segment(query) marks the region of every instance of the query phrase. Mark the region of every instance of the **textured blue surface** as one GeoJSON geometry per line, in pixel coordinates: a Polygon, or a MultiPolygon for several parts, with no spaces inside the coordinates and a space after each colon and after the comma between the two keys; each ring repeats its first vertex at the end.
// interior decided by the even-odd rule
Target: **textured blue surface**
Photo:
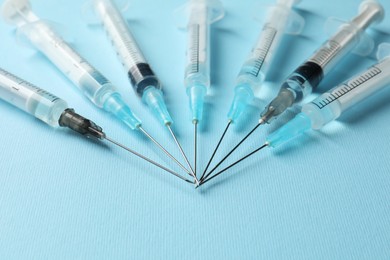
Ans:
{"type": "MultiPolygon", "coordinates": [[[[347,113],[338,121],[317,132],[274,150],[268,149],[198,190],[115,148],[96,144],[65,130],[54,130],[4,102],[0,102],[0,259],[390,259],[390,159],[389,88],[347,113]]],[[[192,158],[192,126],[188,102],[183,83],[186,35],[175,27],[172,11],[184,1],[134,0],[127,14],[131,27],[147,58],[164,85],[166,97],[181,142],[192,158]]],[[[226,114],[233,96],[234,81],[241,65],[257,37],[261,26],[252,19],[255,1],[224,0],[227,16],[214,26],[213,43],[212,80],[215,95],[208,100],[205,122],[200,138],[200,164],[205,164],[226,122],[226,114]]],[[[91,118],[103,127],[110,136],[176,169],[174,165],[154,149],[153,145],[89,103],[68,80],[42,56],[33,50],[16,44],[11,26],[0,23],[0,66],[64,98],[80,113],[91,118]]],[[[60,1],[33,0],[34,10],[39,16],[62,24],[73,38],[75,48],[117,85],[136,113],[142,117],[145,127],[179,157],[174,144],[145,106],[134,94],[104,32],[98,27],[88,27],[80,18],[81,0],[60,1]]],[[[303,34],[298,37],[286,37],[278,56],[278,65],[267,78],[276,83],[281,81],[327,38],[322,29],[327,16],[349,19],[356,14],[359,0],[333,1],[307,0],[300,3],[300,12],[308,23],[303,34]]],[[[351,55],[322,83],[319,93],[374,63],[374,59],[351,55]]],[[[225,152],[255,124],[263,103],[252,109],[242,126],[230,132],[221,151],[225,152]]],[[[286,119],[282,119],[258,132],[229,162],[261,144],[265,137],[286,119]]],[[[378,42],[390,39],[390,15],[373,34],[378,42]]],[[[390,13],[390,1],[383,0],[386,10],[390,13]]]]}

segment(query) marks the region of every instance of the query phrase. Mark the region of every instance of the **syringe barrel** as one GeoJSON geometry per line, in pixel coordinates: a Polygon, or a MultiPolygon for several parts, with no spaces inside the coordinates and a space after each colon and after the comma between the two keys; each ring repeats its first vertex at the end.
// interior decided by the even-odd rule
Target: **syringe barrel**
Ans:
{"type": "Polygon", "coordinates": [[[257,92],[270,67],[276,51],[280,45],[284,33],[291,15],[292,9],[292,2],[288,5],[283,1],[269,8],[265,19],[265,23],[259,37],[248,58],[243,65],[239,73],[237,80],[237,86],[245,84],[249,84],[255,94],[257,92]]]}
{"type": "Polygon", "coordinates": [[[307,104],[302,107],[302,112],[308,116],[311,120],[313,130],[314,129],[319,129],[331,121],[336,119],[346,110],[370,96],[386,86],[390,85],[390,56],[382,61],[360,74],[355,76],[346,82],[321,95],[313,101],[307,104]]]}
{"type": "Polygon", "coordinates": [[[130,80],[135,91],[141,98],[145,89],[149,87],[154,87],[158,89],[162,88],[161,84],[144,57],[135,39],[129,29],[127,23],[114,3],[110,0],[93,0],[93,6],[107,33],[110,38],[119,58],[127,72],[130,80]]]}
{"type": "Polygon", "coordinates": [[[48,92],[39,88],[32,84],[0,68],[0,98],[9,103],[30,114],[51,126],[58,127],[61,115],[67,108],[67,102],[48,92]]]}
{"type": "MultiPolygon", "coordinates": [[[[237,78],[234,98],[227,117],[233,122],[238,120],[240,116],[244,113],[248,104],[252,101],[260,89],[266,75],[272,64],[276,51],[280,45],[284,33],[286,33],[287,27],[297,20],[297,17],[292,18],[293,12],[292,7],[299,1],[289,0],[279,0],[276,5],[269,8],[265,19],[265,23],[259,37],[248,58],[242,67],[237,78]]],[[[302,18],[301,21],[294,24],[301,28],[304,23],[302,18]]],[[[277,103],[284,103],[285,98],[284,96],[282,101],[277,103]]],[[[282,105],[277,109],[281,110],[282,105]]],[[[292,29],[297,26],[291,26],[292,29]]],[[[296,30],[296,34],[300,29],[296,30]]]]}
{"type": "Polygon", "coordinates": [[[203,0],[199,1],[194,1],[190,2],[190,14],[189,21],[187,25],[188,43],[186,54],[187,59],[185,73],[185,84],[186,88],[190,88],[194,86],[200,86],[208,88],[210,87],[210,13],[208,5],[208,1],[203,0]]]}
{"type": "Polygon", "coordinates": [[[68,44],[64,41],[62,37],[52,30],[48,24],[40,20],[36,22],[26,24],[20,28],[21,32],[30,40],[32,44],[46,56],[53,63],[95,104],[100,107],[103,107],[106,97],[117,91],[116,90],[113,85],[96,69],[82,57],[68,44]]]}
{"type": "Polygon", "coordinates": [[[311,129],[318,130],[328,123],[338,118],[344,111],[390,84],[390,56],[384,60],[358,75],[353,77],[348,81],[340,85],[325,93],[313,101],[303,106],[302,112],[273,133],[267,137],[267,144],[271,147],[277,147],[284,143],[289,141],[298,136],[311,129]]]}
{"type": "Polygon", "coordinates": [[[286,88],[293,92],[295,96],[295,103],[299,102],[316,88],[325,76],[341,61],[344,56],[357,46],[365,30],[371,25],[383,18],[383,8],[378,2],[371,0],[367,0],[361,3],[361,9],[359,13],[351,22],[343,24],[336,33],[328,40],[301,66],[292,73],[282,88],[286,88]]]}

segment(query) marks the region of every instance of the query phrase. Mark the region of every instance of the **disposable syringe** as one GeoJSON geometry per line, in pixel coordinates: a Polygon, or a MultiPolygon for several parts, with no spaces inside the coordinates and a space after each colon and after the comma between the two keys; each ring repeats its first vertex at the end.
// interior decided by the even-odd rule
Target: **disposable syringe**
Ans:
{"type": "Polygon", "coordinates": [[[276,52],[279,47],[284,34],[286,33],[297,34],[301,31],[304,25],[304,19],[293,11],[293,7],[301,0],[278,0],[275,6],[270,7],[267,13],[264,26],[263,27],[259,38],[251,52],[248,58],[243,65],[239,73],[236,84],[234,98],[228,114],[228,118],[229,122],[236,122],[243,113],[254,98],[256,92],[258,92],[272,64],[276,52]]]}
{"type": "MultiPolygon", "coordinates": [[[[186,26],[188,36],[186,56],[185,75],[185,85],[187,94],[189,98],[190,107],[192,112],[192,122],[196,124],[203,119],[204,100],[210,86],[210,25],[222,19],[224,15],[224,9],[222,3],[218,0],[191,0],[185,5],[189,17],[186,26]]],[[[184,12],[186,10],[180,10],[184,12]]]]}
{"type": "Polygon", "coordinates": [[[390,85],[390,55],[384,59],[364,72],[353,77],[344,83],[328,91],[309,103],[304,105],[301,112],[293,119],[267,137],[265,144],[260,147],[201,183],[201,185],[221,174],[266,147],[276,148],[311,129],[318,130],[338,118],[347,110],[353,106],[365,100],[385,87],[390,85]]]}
{"type": "Polygon", "coordinates": [[[163,97],[162,86],[159,80],[150,67],[143,55],[125,20],[116,6],[111,0],[92,0],[93,7],[101,21],[115,48],[116,52],[127,72],[132,85],[138,96],[146,103],[153,113],[159,120],[169,131],[173,138],[188,166],[194,178],[197,182],[196,176],[186,156],[171,127],[173,121],[171,116],[168,111],[166,104],[163,97]]]}
{"type": "Polygon", "coordinates": [[[187,16],[185,26],[188,36],[187,44],[186,59],[184,83],[189,100],[191,112],[191,120],[194,125],[194,167],[196,173],[197,165],[197,130],[199,122],[202,121],[203,117],[205,99],[210,87],[210,37],[211,25],[224,17],[224,9],[222,3],[218,0],[188,0],[190,1],[176,11],[177,15],[182,15],[182,12],[187,16]]]}
{"type": "Polygon", "coordinates": [[[320,83],[325,76],[350,52],[357,46],[365,31],[370,26],[383,20],[384,14],[384,8],[375,0],[365,0],[360,5],[359,14],[348,23],[341,25],[337,33],[327,41],[305,62],[292,73],[282,85],[280,92],[277,96],[267,107],[262,114],[259,123],[261,124],[270,122],[270,120],[278,116],[294,104],[301,101],[313,91],[320,83]]]}
{"type": "Polygon", "coordinates": [[[142,126],[141,122],[132,112],[112,83],[107,80],[103,75],[79,54],[59,35],[54,31],[48,23],[42,20],[31,10],[31,6],[29,0],[6,0],[3,4],[1,10],[2,17],[9,23],[17,26],[20,33],[27,37],[27,39],[67,76],[82,92],[92,103],[110,113],[123,122],[133,130],[139,130],[165,153],[169,157],[184,170],[189,171],[157,142],[142,126]]]}
{"type": "Polygon", "coordinates": [[[365,30],[370,26],[382,20],[384,16],[384,8],[375,0],[365,0],[360,4],[360,8],[359,14],[348,23],[342,24],[336,34],[327,41],[305,62],[293,72],[283,84],[277,96],[267,107],[262,114],[258,123],[213,169],[208,175],[218,167],[261,125],[268,123],[286,110],[294,104],[301,101],[317,87],[325,76],[349,53],[357,46],[364,35],[365,30]]]}
{"type": "Polygon", "coordinates": [[[294,34],[299,34],[304,25],[304,19],[293,11],[293,7],[301,1],[299,0],[277,0],[275,5],[270,7],[267,11],[264,24],[258,39],[251,51],[248,58],[244,63],[240,71],[236,81],[236,85],[234,89],[234,98],[227,116],[228,118],[228,123],[203,173],[202,178],[208,169],[226,134],[231,124],[236,123],[243,113],[248,109],[248,105],[254,100],[256,92],[260,90],[266,76],[272,64],[276,52],[279,47],[285,33],[294,34]]]}
{"type": "Polygon", "coordinates": [[[318,130],[330,122],[340,117],[344,111],[382,89],[390,84],[390,57],[388,57],[361,74],[338,86],[323,94],[310,103],[304,105],[301,112],[293,119],[272,134],[268,136],[266,144],[271,147],[276,147],[311,129],[318,130]]]}
{"type": "Polygon", "coordinates": [[[176,176],[189,183],[193,183],[180,175],[152,160],[121,144],[108,137],[103,131],[101,127],[97,125],[92,121],[76,113],[73,109],[69,108],[67,102],[48,92],[0,68],[0,99],[1,99],[28,113],[44,122],[52,127],[61,127],[68,128],[88,138],[91,138],[97,140],[106,140],[111,143],[124,149],[142,159],[176,176]]]}

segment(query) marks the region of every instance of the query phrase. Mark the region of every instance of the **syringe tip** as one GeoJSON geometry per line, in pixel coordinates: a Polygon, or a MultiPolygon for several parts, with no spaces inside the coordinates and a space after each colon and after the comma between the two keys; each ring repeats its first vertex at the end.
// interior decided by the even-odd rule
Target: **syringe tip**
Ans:
{"type": "Polygon", "coordinates": [[[206,87],[202,85],[191,85],[193,86],[187,88],[187,94],[189,98],[190,107],[192,114],[192,119],[193,123],[200,121],[203,119],[204,101],[206,93],[206,87]]]}
{"type": "Polygon", "coordinates": [[[92,121],[78,114],[72,109],[67,108],[62,114],[59,120],[59,125],[62,127],[66,127],[85,136],[89,138],[100,139],[104,139],[106,136],[101,127],[97,125],[92,121]]]}
{"type": "Polygon", "coordinates": [[[248,84],[244,84],[237,86],[235,89],[235,95],[232,104],[228,113],[228,117],[230,121],[236,122],[240,116],[244,113],[247,108],[248,105],[254,97],[253,91],[252,90],[248,84]]]}
{"type": "Polygon", "coordinates": [[[261,114],[261,121],[268,123],[273,120],[278,116],[288,109],[288,108],[292,106],[295,100],[295,97],[291,90],[282,87],[282,88],[279,92],[276,98],[274,98],[271,102],[264,110],[261,114]]]}
{"type": "Polygon", "coordinates": [[[292,139],[310,129],[311,129],[311,120],[306,114],[302,113],[301,113],[270,135],[267,138],[267,144],[272,147],[276,147],[292,139]]]}
{"type": "Polygon", "coordinates": [[[105,102],[103,106],[104,109],[109,112],[113,114],[133,130],[138,129],[141,125],[142,124],[140,120],[133,114],[131,110],[125,103],[119,93],[113,93],[105,102]]]}
{"type": "Polygon", "coordinates": [[[142,96],[142,100],[146,103],[153,113],[160,121],[163,125],[168,125],[172,124],[173,121],[171,116],[168,110],[164,100],[162,91],[152,86],[147,88],[146,89],[142,96]]]}
{"type": "Polygon", "coordinates": [[[259,120],[259,124],[262,124],[269,123],[270,120],[274,118],[275,108],[271,105],[269,105],[261,114],[261,116],[259,120]]]}

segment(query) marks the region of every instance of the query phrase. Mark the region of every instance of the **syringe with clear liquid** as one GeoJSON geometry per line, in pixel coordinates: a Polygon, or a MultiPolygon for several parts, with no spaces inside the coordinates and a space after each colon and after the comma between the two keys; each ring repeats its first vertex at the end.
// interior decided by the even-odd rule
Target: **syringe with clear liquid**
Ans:
{"type": "Polygon", "coordinates": [[[61,127],[68,128],[88,138],[91,138],[97,140],[106,140],[111,143],[158,167],[163,170],[174,175],[187,182],[193,183],[175,172],[148,158],[112,139],[108,137],[101,127],[97,125],[92,121],[76,113],[73,109],[69,108],[67,102],[51,93],[32,84],[0,68],[0,99],[5,101],[24,111],[42,121],[52,127],[61,127]]]}
{"type": "Polygon", "coordinates": [[[78,53],[46,22],[40,19],[32,10],[29,0],[6,0],[1,7],[1,16],[9,23],[18,27],[18,33],[23,35],[56,66],[62,72],[73,82],[92,103],[110,113],[123,122],[133,130],[138,130],[148,138],[170,158],[186,172],[191,173],[142,127],[142,123],[132,112],[130,108],[125,102],[120,94],[111,82],[106,79],[103,75],[78,53]]]}

